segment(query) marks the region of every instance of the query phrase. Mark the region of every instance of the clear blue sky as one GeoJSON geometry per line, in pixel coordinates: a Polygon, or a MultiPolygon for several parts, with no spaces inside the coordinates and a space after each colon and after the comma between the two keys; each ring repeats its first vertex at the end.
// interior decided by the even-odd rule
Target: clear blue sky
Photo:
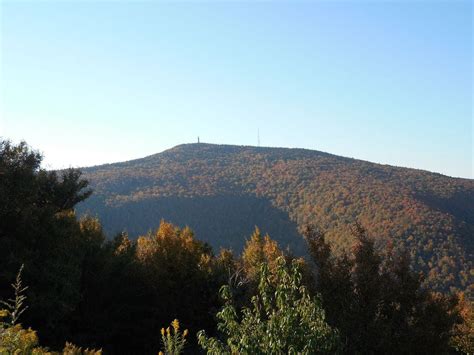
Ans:
{"type": "Polygon", "coordinates": [[[161,2],[87,1],[25,2],[1,0],[1,78],[0,135],[16,141],[23,139],[44,153],[47,168],[82,166],[132,159],[159,152],[181,143],[196,142],[198,134],[203,142],[248,145],[257,145],[257,129],[260,129],[261,145],[309,148],[381,163],[425,169],[453,176],[473,177],[472,1],[414,1],[208,2],[161,2]]]}

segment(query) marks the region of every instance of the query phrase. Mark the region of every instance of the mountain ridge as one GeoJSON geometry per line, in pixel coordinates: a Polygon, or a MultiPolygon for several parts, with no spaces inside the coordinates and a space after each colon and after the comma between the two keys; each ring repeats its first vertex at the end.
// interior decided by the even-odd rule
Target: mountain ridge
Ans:
{"type": "Polygon", "coordinates": [[[283,246],[289,246],[295,251],[302,251],[305,245],[296,231],[306,223],[316,223],[324,229],[337,250],[342,251],[351,245],[350,225],[357,220],[362,223],[381,245],[391,240],[396,246],[409,251],[415,265],[426,273],[437,289],[464,288],[472,287],[472,274],[474,223],[474,180],[450,177],[430,171],[379,164],[308,149],[221,145],[202,143],[181,144],[165,151],[130,161],[84,168],[84,174],[91,182],[96,194],[78,208],[82,214],[87,211],[100,216],[109,235],[125,228],[133,237],[157,226],[162,217],[180,225],[189,224],[203,240],[210,242],[214,248],[227,247],[239,250],[255,224],[259,225],[283,246]]]}
{"type": "Polygon", "coordinates": [[[459,179],[463,180],[474,181],[474,179],[465,177],[453,176],[426,169],[396,165],[388,163],[381,163],[349,156],[340,155],[322,151],[316,149],[292,147],[257,146],[251,145],[244,145],[224,144],[199,142],[201,143],[182,143],[157,153],[150,154],[142,157],[123,161],[99,164],[88,166],[78,167],[82,170],[87,170],[105,166],[116,165],[121,165],[138,161],[155,158],[165,153],[172,152],[180,149],[197,148],[200,146],[227,148],[225,147],[232,147],[244,149],[269,150],[295,151],[310,152],[342,159],[353,160],[355,161],[399,169],[406,169],[424,172],[454,179],[459,179]]]}

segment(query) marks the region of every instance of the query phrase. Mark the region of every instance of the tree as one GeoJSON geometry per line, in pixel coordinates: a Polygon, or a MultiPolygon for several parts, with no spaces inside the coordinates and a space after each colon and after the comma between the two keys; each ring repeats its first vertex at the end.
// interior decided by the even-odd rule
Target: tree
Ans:
{"type": "Polygon", "coordinates": [[[474,354],[474,303],[470,300],[466,298],[465,294],[461,293],[459,296],[458,311],[463,320],[463,322],[455,326],[454,333],[451,342],[453,348],[460,352],[464,354],[474,354]]]}
{"type": "Polygon", "coordinates": [[[267,263],[271,269],[276,268],[276,261],[279,257],[283,256],[283,252],[279,248],[277,242],[271,239],[268,234],[262,237],[261,233],[258,227],[256,227],[251,237],[246,243],[241,257],[243,269],[250,280],[258,279],[259,271],[262,263],[267,263]]]}
{"type": "MultiPolygon", "coordinates": [[[[177,318],[192,332],[196,332],[202,325],[208,329],[213,327],[213,320],[208,310],[218,305],[217,293],[219,285],[215,284],[215,259],[210,246],[196,239],[190,228],[180,228],[162,220],[158,229],[154,232],[138,238],[136,249],[136,258],[138,277],[141,283],[143,312],[144,316],[141,322],[143,325],[142,334],[148,334],[148,343],[152,339],[157,339],[153,336],[160,331],[160,325],[177,318]]],[[[160,344],[155,344],[154,349],[160,344]]],[[[150,343],[150,351],[152,347],[150,343]]]]}
{"type": "Polygon", "coordinates": [[[356,242],[350,255],[336,256],[325,239],[325,235],[316,228],[309,226],[304,231],[310,254],[315,264],[316,282],[316,289],[322,296],[323,306],[327,313],[328,323],[340,330],[341,337],[346,346],[346,353],[447,353],[450,348],[449,344],[451,329],[460,321],[455,310],[456,302],[455,298],[432,293],[423,287],[421,274],[412,271],[409,256],[402,251],[396,251],[389,243],[382,253],[376,250],[374,242],[360,225],[356,224],[353,228],[352,232],[356,242]]]}
{"type": "MultiPolygon", "coordinates": [[[[210,247],[197,239],[189,228],[180,228],[162,220],[157,230],[132,241],[126,234],[121,233],[112,240],[105,243],[99,257],[91,258],[87,265],[96,265],[94,275],[85,268],[85,291],[75,314],[73,342],[95,347],[104,347],[104,352],[119,353],[153,353],[161,346],[159,337],[161,326],[173,319],[178,319],[191,332],[195,332],[202,327],[211,331],[215,328],[213,313],[219,307],[218,292],[219,286],[226,281],[228,265],[232,264],[231,256],[224,252],[222,258],[215,258],[210,247]]],[[[94,220],[80,223],[84,234],[89,236],[100,235],[94,220]]],[[[197,346],[196,339],[190,339],[187,344],[191,349],[197,346]]]]}
{"type": "Polygon", "coordinates": [[[305,287],[300,284],[302,276],[296,261],[289,265],[283,257],[279,257],[276,261],[276,268],[272,274],[267,263],[263,263],[260,270],[258,292],[252,299],[252,307],[242,309],[241,320],[234,305],[229,286],[222,286],[220,293],[225,305],[217,315],[219,321],[218,328],[223,334],[222,340],[207,336],[204,331],[199,332],[198,339],[201,346],[209,354],[233,354],[237,353],[248,354],[309,354],[334,353],[340,348],[338,333],[326,323],[324,312],[321,307],[319,299],[311,297],[305,287]]]}
{"type": "MultiPolygon", "coordinates": [[[[60,173],[48,171],[41,168],[41,155],[28,147],[25,142],[15,145],[5,140],[0,140],[0,216],[0,283],[8,283],[12,281],[20,265],[24,264],[24,278],[29,286],[28,293],[30,309],[24,320],[26,324],[31,324],[53,342],[60,341],[67,335],[67,320],[81,298],[80,283],[87,243],[84,239],[73,209],[77,203],[87,198],[92,192],[87,188],[88,182],[82,179],[80,171],[73,169],[66,170],[60,173]]],[[[6,290],[0,288],[0,298],[6,298],[6,290]]]]}

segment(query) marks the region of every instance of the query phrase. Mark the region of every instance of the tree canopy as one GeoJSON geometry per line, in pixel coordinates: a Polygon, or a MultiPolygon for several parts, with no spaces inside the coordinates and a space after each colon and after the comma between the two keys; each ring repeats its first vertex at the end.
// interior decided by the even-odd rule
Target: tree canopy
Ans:
{"type": "Polygon", "coordinates": [[[209,244],[197,238],[190,227],[180,227],[160,219],[156,228],[135,238],[122,231],[111,238],[106,236],[99,218],[92,216],[76,217],[75,205],[92,194],[80,171],[72,169],[52,173],[41,168],[41,156],[24,143],[14,145],[7,141],[0,142],[0,210],[0,300],[6,301],[0,309],[0,349],[30,353],[93,354],[95,349],[103,349],[104,353],[156,353],[161,347],[193,353],[204,350],[209,352],[276,353],[394,353],[447,353],[453,351],[472,352],[472,304],[466,294],[456,295],[439,294],[428,288],[421,273],[412,268],[412,256],[402,243],[386,243],[377,247],[378,238],[357,224],[353,225],[351,240],[355,243],[352,248],[341,251],[333,239],[319,229],[309,226],[302,230],[311,260],[301,258],[256,228],[245,244],[241,253],[224,248],[215,253],[209,244]],[[159,336],[164,326],[171,323],[176,331],[159,336]],[[17,285],[13,299],[8,284],[17,285]],[[18,283],[17,273],[21,267],[23,283],[18,283]],[[179,333],[179,327],[188,331],[179,333]]]}

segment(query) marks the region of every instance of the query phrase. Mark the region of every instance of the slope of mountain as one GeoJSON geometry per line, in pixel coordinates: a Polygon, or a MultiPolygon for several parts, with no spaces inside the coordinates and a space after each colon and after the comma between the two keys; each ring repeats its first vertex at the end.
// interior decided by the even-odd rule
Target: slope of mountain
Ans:
{"type": "Polygon", "coordinates": [[[377,164],[304,149],[269,148],[204,144],[181,145],[161,153],[132,161],[85,168],[84,173],[95,191],[94,195],[79,207],[80,211],[99,215],[109,235],[125,228],[133,237],[157,226],[162,218],[180,225],[190,225],[200,239],[207,241],[216,248],[223,246],[239,250],[256,224],[284,247],[288,246],[296,255],[304,252],[304,244],[296,228],[307,223],[315,223],[326,230],[335,247],[342,250],[351,244],[350,224],[357,220],[381,243],[391,242],[397,247],[407,248],[416,267],[425,272],[432,287],[442,290],[453,288],[465,289],[472,286],[474,243],[474,180],[453,178],[425,171],[377,164]]]}

